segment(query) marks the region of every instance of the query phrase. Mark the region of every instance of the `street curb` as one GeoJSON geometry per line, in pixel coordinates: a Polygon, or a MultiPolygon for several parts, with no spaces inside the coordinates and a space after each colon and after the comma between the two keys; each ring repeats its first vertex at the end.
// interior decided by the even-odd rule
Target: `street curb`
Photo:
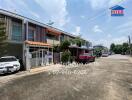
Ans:
{"type": "Polygon", "coordinates": [[[24,71],[14,74],[7,76],[9,75],[0,77],[0,87],[6,84],[7,83],[17,79],[22,78],[26,76],[30,76],[44,72],[45,72],[56,69],[60,69],[62,67],[58,64],[56,65],[50,65],[45,67],[35,68],[37,69],[32,69],[28,71],[24,71]]]}

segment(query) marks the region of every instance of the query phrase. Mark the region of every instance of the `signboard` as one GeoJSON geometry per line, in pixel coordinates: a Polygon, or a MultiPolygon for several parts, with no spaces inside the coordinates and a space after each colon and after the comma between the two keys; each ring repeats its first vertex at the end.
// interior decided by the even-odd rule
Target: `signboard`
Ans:
{"type": "Polygon", "coordinates": [[[126,9],[118,5],[117,5],[115,6],[114,6],[110,8],[111,10],[111,16],[124,16],[124,9],[126,9]]]}

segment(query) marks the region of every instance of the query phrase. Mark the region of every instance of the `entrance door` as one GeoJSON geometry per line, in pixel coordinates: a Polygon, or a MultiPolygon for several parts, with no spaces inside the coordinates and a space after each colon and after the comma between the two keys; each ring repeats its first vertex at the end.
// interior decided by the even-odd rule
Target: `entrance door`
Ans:
{"type": "Polygon", "coordinates": [[[37,50],[37,51],[30,52],[31,54],[30,63],[32,68],[41,66],[45,66],[47,61],[46,57],[45,59],[45,55],[46,55],[44,50],[42,48],[41,50],[37,50]]]}

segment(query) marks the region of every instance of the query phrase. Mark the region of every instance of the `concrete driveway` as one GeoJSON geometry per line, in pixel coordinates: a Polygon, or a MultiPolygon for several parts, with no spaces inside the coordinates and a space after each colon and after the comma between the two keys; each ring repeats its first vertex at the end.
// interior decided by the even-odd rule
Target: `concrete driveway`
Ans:
{"type": "Polygon", "coordinates": [[[38,74],[27,76],[8,82],[0,87],[0,100],[132,100],[132,64],[129,59],[130,58],[125,56],[119,55],[113,55],[113,56],[101,58],[96,60],[96,62],[85,65],[78,65],[74,64],[67,66],[60,70],[55,70],[44,72],[38,74]]]}

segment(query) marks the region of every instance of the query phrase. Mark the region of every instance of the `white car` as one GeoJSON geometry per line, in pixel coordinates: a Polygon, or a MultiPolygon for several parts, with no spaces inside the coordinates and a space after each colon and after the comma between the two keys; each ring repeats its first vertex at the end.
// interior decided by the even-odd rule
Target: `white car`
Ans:
{"type": "Polygon", "coordinates": [[[1,57],[0,60],[0,74],[9,73],[17,71],[20,69],[20,64],[18,60],[17,61],[16,57],[12,56],[4,56],[6,57],[1,57]]]}
{"type": "Polygon", "coordinates": [[[108,57],[110,55],[107,53],[102,53],[102,57],[108,57]]]}

